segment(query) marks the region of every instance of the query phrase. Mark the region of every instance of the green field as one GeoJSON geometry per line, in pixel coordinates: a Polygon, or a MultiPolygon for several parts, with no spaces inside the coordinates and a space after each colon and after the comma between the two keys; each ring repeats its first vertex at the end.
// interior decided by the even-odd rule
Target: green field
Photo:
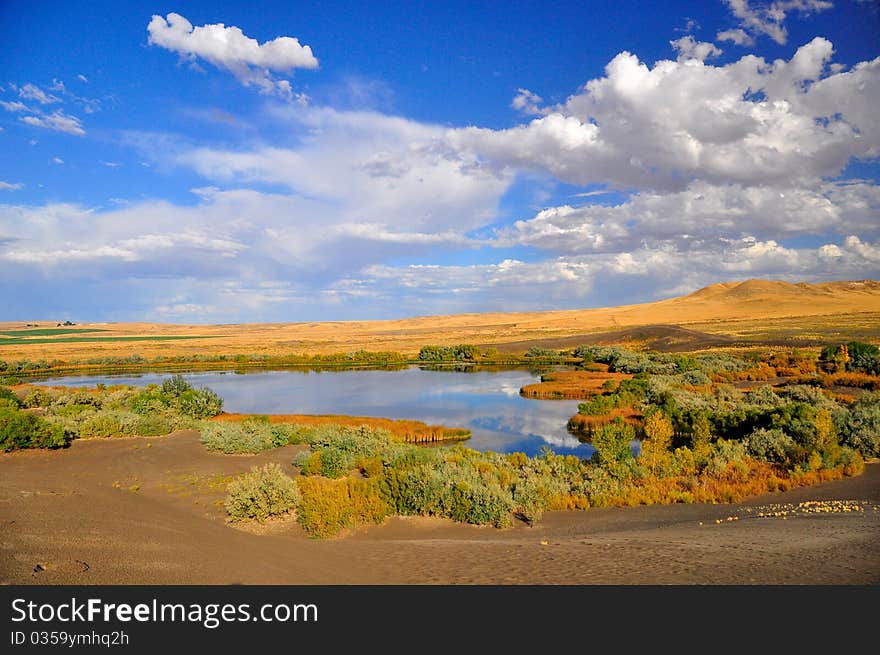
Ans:
{"type": "Polygon", "coordinates": [[[57,343],[61,344],[68,343],[102,342],[157,341],[171,341],[212,338],[216,338],[212,336],[188,335],[190,336],[129,336],[107,337],[83,337],[61,338],[33,338],[27,339],[11,337],[0,337],[0,346],[15,345],[15,346],[28,345],[57,343]]]}
{"type": "Polygon", "coordinates": [[[5,331],[0,331],[0,335],[4,335],[13,337],[34,336],[52,336],[64,334],[79,333],[83,333],[106,332],[106,329],[99,329],[79,328],[75,329],[63,328],[40,328],[36,329],[29,329],[5,331]]]}

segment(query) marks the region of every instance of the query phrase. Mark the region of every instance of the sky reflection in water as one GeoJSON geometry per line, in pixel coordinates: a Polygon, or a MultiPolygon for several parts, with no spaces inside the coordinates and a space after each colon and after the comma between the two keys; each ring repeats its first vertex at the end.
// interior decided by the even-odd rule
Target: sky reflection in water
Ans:
{"type": "MultiPolygon", "coordinates": [[[[538,381],[538,377],[526,370],[464,372],[454,371],[432,371],[413,367],[398,371],[364,370],[330,372],[292,371],[264,371],[242,374],[231,372],[204,372],[183,374],[193,385],[210,387],[224,399],[224,410],[230,412],[263,413],[338,414],[422,420],[427,423],[470,428],[474,434],[466,443],[468,447],[483,451],[538,453],[544,445],[559,453],[589,457],[593,449],[567,432],[566,422],[577,410],[578,401],[542,401],[522,398],[518,391],[523,385],[538,381]]],[[[46,382],[71,386],[106,384],[130,384],[138,386],[161,382],[168,374],[149,373],[141,375],[63,377],[46,382]]]]}

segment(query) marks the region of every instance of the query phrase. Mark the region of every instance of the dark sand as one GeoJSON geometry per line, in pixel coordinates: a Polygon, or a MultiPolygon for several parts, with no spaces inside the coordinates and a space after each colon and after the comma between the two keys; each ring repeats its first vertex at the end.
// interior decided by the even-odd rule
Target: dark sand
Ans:
{"type": "Polygon", "coordinates": [[[396,518],[336,540],[310,540],[294,522],[267,524],[255,534],[227,526],[222,505],[223,481],[214,476],[235,474],[268,461],[278,461],[293,475],[292,460],[298,447],[288,447],[256,456],[232,456],[207,453],[193,431],[165,437],[77,441],[67,450],[0,453],[0,583],[7,584],[614,584],[856,584],[880,583],[880,465],[872,464],[857,478],[758,497],[737,505],[676,505],[548,513],[534,529],[521,525],[506,530],[462,525],[436,519],[396,518]],[[848,500],[861,501],[857,511],[768,518],[756,517],[764,506],[814,500],[848,500]]]}

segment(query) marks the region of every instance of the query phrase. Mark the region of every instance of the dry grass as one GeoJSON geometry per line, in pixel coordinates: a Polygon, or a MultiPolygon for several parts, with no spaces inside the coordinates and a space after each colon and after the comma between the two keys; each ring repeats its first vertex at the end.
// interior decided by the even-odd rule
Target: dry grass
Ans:
{"type": "Polygon", "coordinates": [[[586,436],[592,434],[593,430],[600,426],[612,423],[615,419],[620,418],[626,423],[640,429],[642,427],[644,417],[632,407],[617,408],[606,414],[597,416],[592,416],[576,414],[569,419],[568,424],[568,429],[572,431],[586,436]]]}
{"type": "MultiPolygon", "coordinates": [[[[335,415],[317,415],[275,414],[267,416],[271,423],[289,423],[307,426],[332,425],[348,427],[358,427],[366,425],[372,428],[386,430],[402,441],[409,443],[430,443],[439,441],[464,439],[470,436],[470,430],[458,428],[450,428],[440,425],[429,425],[419,421],[413,420],[335,415]]],[[[224,413],[210,420],[237,422],[249,418],[247,414],[224,413]]]]}
{"type": "Polygon", "coordinates": [[[521,395],[529,398],[544,399],[588,399],[603,392],[603,385],[609,381],[613,381],[615,390],[621,380],[633,378],[631,374],[618,373],[583,371],[566,371],[562,372],[556,372],[542,376],[541,382],[524,386],[520,391],[521,395]]]}
{"type": "MultiPolygon", "coordinates": [[[[534,344],[561,339],[577,340],[604,331],[661,324],[679,326],[753,342],[811,346],[823,340],[880,340],[880,282],[843,282],[812,285],[752,280],[746,282],[713,285],[687,296],[643,304],[606,308],[542,312],[494,313],[418,317],[399,320],[193,326],[146,323],[93,323],[76,327],[103,329],[101,337],[201,337],[181,341],[95,342],[89,343],[63,342],[27,344],[27,337],[0,347],[0,360],[49,359],[72,360],[138,354],[148,358],[164,356],[239,354],[335,354],[361,350],[396,351],[415,356],[423,345],[479,344],[486,347],[518,342],[534,344]]],[[[9,331],[23,328],[26,321],[0,323],[0,330],[9,331]]]]}

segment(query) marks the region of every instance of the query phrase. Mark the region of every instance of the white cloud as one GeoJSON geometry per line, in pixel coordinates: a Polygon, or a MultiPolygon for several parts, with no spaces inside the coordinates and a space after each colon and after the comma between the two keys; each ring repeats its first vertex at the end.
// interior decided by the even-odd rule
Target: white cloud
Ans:
{"type": "Polygon", "coordinates": [[[544,101],[540,96],[525,88],[519,88],[516,95],[511,102],[511,107],[516,110],[528,115],[541,115],[545,113],[545,110],[538,106],[544,101]]]}
{"type": "Polygon", "coordinates": [[[604,183],[621,188],[683,189],[694,177],[718,184],[765,185],[791,185],[838,175],[851,158],[876,158],[880,152],[880,115],[873,109],[880,104],[880,58],[858,64],[848,72],[829,73],[826,69],[833,50],[830,41],[818,38],[799,48],[790,61],[767,62],[751,55],[724,66],[712,66],[693,58],[684,62],[660,61],[651,68],[626,51],[616,56],[606,67],[605,76],[588,81],[579,92],[541,118],[503,131],[472,127],[449,130],[448,139],[454,147],[477,154],[500,167],[528,168],[545,171],[568,183],[581,184],[604,183]]]}
{"type": "Polygon", "coordinates": [[[674,29],[675,32],[684,33],[690,33],[697,29],[700,29],[700,23],[694,19],[688,18],[686,16],[684,26],[674,29]]]}
{"type": "Polygon", "coordinates": [[[165,19],[155,14],[148,25],[148,42],[192,59],[201,58],[215,66],[229,71],[245,86],[256,86],[262,93],[274,93],[288,97],[293,93],[288,80],[275,80],[269,71],[290,72],[297,68],[315,69],[319,65],[309,45],[301,45],[297,38],[282,36],[261,44],[256,40],[245,35],[240,28],[219,23],[194,27],[187,19],[177,13],[169,13],[165,19]]]}
{"type": "Polygon", "coordinates": [[[101,212],[69,204],[52,204],[39,207],[0,205],[0,244],[6,238],[10,240],[5,249],[0,248],[0,260],[35,264],[45,269],[63,268],[70,273],[77,272],[69,265],[94,260],[116,260],[124,262],[144,262],[147,270],[160,274],[163,268],[171,270],[180,266],[170,266],[168,260],[180,256],[209,258],[215,261],[234,258],[246,247],[211,222],[210,212],[214,211],[222,218],[228,217],[228,212],[222,212],[219,207],[196,209],[177,208],[164,203],[147,203],[117,210],[101,212]]]}
{"type": "MultiPolygon", "coordinates": [[[[201,200],[193,207],[177,207],[164,203],[138,203],[107,211],[7,208],[7,216],[0,215],[0,239],[16,237],[0,258],[96,279],[120,275],[116,266],[125,264],[128,275],[199,278],[207,281],[241,280],[247,287],[268,281],[297,280],[309,297],[335,280],[392,257],[410,256],[438,247],[472,247],[466,233],[495,219],[497,203],[511,179],[484,171],[473,159],[460,156],[443,145],[444,129],[371,113],[351,113],[285,108],[277,117],[286,124],[296,119],[315,135],[298,148],[264,148],[241,152],[173,147],[156,148],[179,165],[188,165],[215,182],[269,184],[287,189],[283,194],[243,189],[229,190],[207,187],[193,190],[201,200]],[[92,252],[101,266],[88,267],[88,253],[92,252]]],[[[228,308],[224,302],[207,303],[228,308]]],[[[243,305],[245,293],[235,301],[243,305]]]]}
{"type": "MultiPolygon", "coordinates": [[[[138,135],[138,146],[161,166],[189,166],[215,184],[270,186],[274,190],[194,188],[198,200],[192,207],[155,202],[135,202],[111,209],[91,210],[80,207],[0,207],[0,276],[11,271],[39,271],[39,278],[59,285],[78,279],[81,289],[94,288],[113,278],[117,289],[129,289],[119,306],[143,302],[140,316],[159,307],[193,304],[222,308],[213,320],[271,315],[280,320],[294,312],[316,313],[336,302],[335,281],[355,278],[361,270],[394,259],[477,245],[467,234],[496,220],[498,201],[511,182],[510,176],[485,170],[474,158],[447,148],[444,128],[369,112],[340,112],[279,106],[273,118],[300,136],[295,147],[261,147],[240,151],[199,148],[161,137],[151,147],[149,135],[138,135]],[[190,290],[185,298],[173,303],[159,297],[175,284],[190,290]],[[148,285],[140,280],[163,280],[148,285]]],[[[392,304],[363,307],[367,315],[400,310],[392,304]]]]}
{"type": "Polygon", "coordinates": [[[31,110],[23,103],[19,101],[0,101],[0,106],[2,106],[6,111],[15,113],[18,112],[30,112],[31,110]]]}
{"type": "MultiPolygon", "coordinates": [[[[764,34],[782,46],[786,43],[788,34],[784,24],[788,14],[795,12],[806,15],[816,12],[820,12],[833,7],[833,3],[825,0],[777,0],[768,4],[757,2],[753,3],[748,0],[724,0],[734,17],[738,20],[740,27],[736,30],[728,30],[733,41],[740,44],[746,43],[741,33],[747,32],[759,36],[764,34]],[[742,43],[736,39],[741,39],[742,43]]],[[[720,33],[718,39],[722,38],[720,33]]]]}
{"type": "Polygon", "coordinates": [[[797,236],[876,231],[880,226],[880,186],[859,180],[825,183],[813,188],[742,187],[738,185],[713,185],[703,182],[693,182],[684,191],[667,193],[640,192],[617,206],[587,205],[580,207],[563,206],[544,209],[531,219],[519,221],[496,232],[497,246],[527,245],[558,253],[612,252],[634,248],[640,243],[674,242],[681,244],[721,237],[736,239],[748,234],[766,238],[789,238],[797,236]]]}
{"type": "MultiPolygon", "coordinates": [[[[273,320],[381,317],[443,312],[544,309],[647,300],[722,280],[761,277],[796,279],[863,277],[880,274],[880,193],[875,183],[859,180],[831,181],[852,158],[880,157],[880,58],[844,70],[833,67],[831,42],[816,38],[789,59],[769,62],[751,55],[723,66],[704,63],[721,50],[687,36],[672,42],[682,56],[648,65],[623,52],[565,102],[551,107],[529,89],[519,88],[511,107],[538,118],[507,130],[451,129],[378,113],[270,103],[260,116],[273,141],[243,141],[246,146],[200,146],[164,135],[132,134],[129,141],[159,172],[182,167],[207,179],[191,204],[128,200],[99,209],[53,204],[36,207],[0,205],[0,278],[29,280],[34,295],[74,295],[90,307],[129,307],[135,319],[152,314],[187,321],[273,320]],[[603,183],[611,189],[570,194],[582,198],[627,189],[619,205],[554,206],[495,231],[504,196],[521,173],[535,170],[590,189],[603,183]],[[438,262],[449,253],[474,265],[391,265],[396,261],[438,262]]],[[[268,80],[274,93],[294,93],[288,82],[270,76],[278,69],[230,47],[240,38],[259,50],[266,47],[222,25],[206,33],[168,18],[157,31],[178,45],[164,47],[234,72],[246,85],[268,80]],[[207,39],[210,32],[232,40],[220,47],[207,39]]],[[[21,105],[24,118],[43,128],[51,117],[21,105]]],[[[375,104],[372,90],[361,104],[375,104]]]]}
{"type": "Polygon", "coordinates": [[[49,115],[33,115],[20,118],[21,122],[34,126],[79,136],[85,135],[85,131],[82,126],[80,119],[75,116],[66,114],[61,110],[57,110],[49,115]]]}
{"type": "Polygon", "coordinates": [[[365,268],[356,279],[343,279],[334,284],[334,291],[343,296],[360,295],[370,297],[377,301],[384,298],[399,298],[415,311],[423,313],[430,307],[440,307],[434,311],[471,311],[480,306],[482,312],[503,309],[511,311],[534,308],[536,302],[545,307],[552,301],[583,302],[592,290],[594,274],[590,262],[563,258],[539,262],[525,262],[513,259],[506,259],[497,263],[465,266],[411,265],[404,267],[377,265],[365,268]]]}
{"type": "Polygon", "coordinates": [[[85,75],[81,74],[78,74],[77,77],[80,81],[84,83],[88,83],[89,80],[88,79],[85,75]]]}
{"type": "Polygon", "coordinates": [[[754,45],[754,39],[750,36],[741,28],[719,31],[716,35],[716,40],[721,41],[729,41],[740,46],[749,46],[754,45]]]}
{"type": "MultiPolygon", "coordinates": [[[[35,100],[42,104],[50,104],[59,102],[59,98],[50,94],[45,93],[42,89],[30,83],[28,83],[19,88],[19,96],[25,99],[35,100]]],[[[64,90],[62,85],[60,90],[64,90]]]]}
{"type": "Polygon", "coordinates": [[[24,183],[11,183],[4,181],[0,181],[0,190],[19,190],[24,187],[24,183]]]}
{"type": "Polygon", "coordinates": [[[756,277],[797,281],[822,281],[832,279],[859,279],[880,274],[880,242],[866,243],[850,235],[840,244],[829,243],[815,248],[788,248],[773,240],[760,240],[750,236],[734,240],[717,239],[705,242],[697,248],[680,248],[671,243],[639,247],[625,252],[561,257],[537,262],[506,260],[499,263],[467,266],[413,265],[402,267],[380,265],[364,269],[359,277],[338,281],[334,290],[341,298],[367,297],[374,303],[381,303],[393,298],[409,312],[418,313],[441,311],[518,311],[550,306],[573,307],[596,305],[619,305],[621,289],[638,289],[644,300],[685,293],[716,282],[756,277]]]}
{"type": "Polygon", "coordinates": [[[862,242],[856,235],[851,235],[846,238],[845,245],[846,249],[858,255],[867,261],[874,263],[880,263],[880,242],[872,244],[862,242]]]}
{"type": "Polygon", "coordinates": [[[723,51],[712,43],[696,41],[692,36],[687,35],[675,40],[669,42],[678,53],[678,61],[682,62],[693,59],[703,62],[707,59],[717,57],[724,53],[723,51]]]}
{"type": "Polygon", "coordinates": [[[443,235],[452,232],[462,235],[493,220],[498,199],[510,183],[512,176],[486,169],[473,156],[450,149],[446,144],[444,128],[370,112],[339,112],[328,109],[294,110],[283,106],[276,115],[277,119],[311,134],[296,148],[264,147],[243,151],[196,148],[172,153],[173,147],[164,147],[161,152],[179,165],[190,167],[213,182],[242,184],[247,183],[279,185],[317,205],[323,230],[342,225],[366,224],[383,226],[384,242],[390,242],[389,233],[400,233],[404,242],[417,233],[443,235]]]}
{"type": "Polygon", "coordinates": [[[58,165],[60,165],[64,164],[64,160],[57,156],[52,158],[52,163],[54,163],[58,165]]]}

